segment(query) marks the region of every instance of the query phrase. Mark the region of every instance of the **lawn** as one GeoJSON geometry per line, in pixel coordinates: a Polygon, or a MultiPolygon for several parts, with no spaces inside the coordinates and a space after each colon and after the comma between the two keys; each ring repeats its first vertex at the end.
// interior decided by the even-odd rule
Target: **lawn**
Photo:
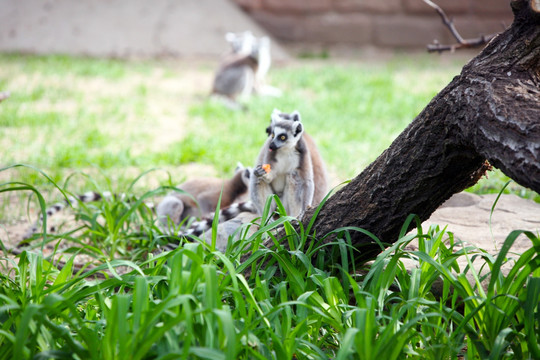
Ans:
{"type": "MultiPolygon", "coordinates": [[[[253,235],[245,236],[222,253],[211,244],[191,242],[174,251],[161,253],[155,250],[169,240],[159,231],[145,201],[156,201],[171,186],[195,176],[229,176],[238,161],[251,166],[266,135],[264,130],[274,107],[287,112],[299,109],[307,132],[317,141],[334,185],[351,178],[372,162],[458,72],[466,61],[463,57],[399,54],[385,60],[302,59],[273,67],[268,82],[284,91],[282,98],[252,98],[244,112],[230,111],[219,102],[207,98],[216,62],[209,61],[161,60],[105,60],[56,56],[0,55],[0,91],[9,90],[12,96],[0,104],[1,190],[0,225],[4,226],[36,219],[40,207],[63,198],[60,190],[74,193],[91,190],[125,193],[139,200],[114,199],[93,204],[82,204],[73,211],[79,220],[75,227],[31,239],[28,250],[0,261],[0,359],[118,359],[374,359],[540,358],[540,273],[539,234],[523,233],[531,242],[531,249],[513,260],[508,250],[520,232],[510,233],[497,258],[473,247],[462,247],[449,231],[435,227],[407,234],[368,265],[355,265],[347,232],[342,231],[330,245],[306,232],[297,234],[288,226],[290,251],[279,246],[264,248],[261,244],[275,228],[292,220],[285,217],[269,222],[253,235]],[[471,264],[483,260],[487,264],[481,274],[471,264]],[[468,258],[470,266],[459,268],[457,258],[468,258]],[[503,274],[499,269],[508,262],[514,270],[503,274]],[[418,250],[406,247],[412,240],[419,241],[418,250]],[[404,260],[414,264],[412,272],[405,269],[404,260]]],[[[500,192],[507,179],[497,171],[469,191],[500,192]]],[[[503,190],[540,201],[539,195],[513,184],[503,190]]],[[[3,248],[11,243],[0,231],[3,248]]]]}
{"type": "MultiPolygon", "coordinates": [[[[96,60],[55,56],[38,57],[11,55],[0,55],[0,89],[10,90],[13,96],[0,107],[0,146],[4,149],[2,164],[6,166],[17,163],[29,164],[43,170],[56,181],[61,182],[74,172],[86,172],[101,186],[125,187],[136,175],[151,169],[161,169],[140,183],[140,190],[145,191],[154,186],[164,184],[170,179],[175,184],[194,175],[229,175],[239,161],[249,166],[253,163],[265,135],[264,130],[274,107],[285,111],[300,110],[307,130],[317,141],[335,184],[353,177],[377,157],[426,105],[459,71],[465,61],[463,57],[440,60],[434,55],[400,56],[380,62],[304,60],[272,69],[270,82],[284,91],[282,98],[253,98],[246,112],[231,112],[219,103],[207,100],[215,63],[208,61],[197,62],[96,60]]],[[[22,169],[2,173],[2,178],[15,179],[46,186],[47,181],[35,171],[22,169]]],[[[498,192],[507,180],[497,172],[490,181],[480,183],[475,189],[480,192],[498,192]]],[[[69,190],[82,191],[91,185],[79,179],[69,190]]],[[[513,191],[531,199],[538,195],[513,186],[513,191]]]]}

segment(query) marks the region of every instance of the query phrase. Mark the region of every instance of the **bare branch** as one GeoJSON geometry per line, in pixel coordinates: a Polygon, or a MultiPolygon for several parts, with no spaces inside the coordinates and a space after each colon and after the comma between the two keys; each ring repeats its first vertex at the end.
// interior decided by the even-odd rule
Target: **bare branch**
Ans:
{"type": "Polygon", "coordinates": [[[435,39],[434,43],[427,46],[428,52],[433,52],[454,51],[461,48],[472,48],[481,46],[487,43],[492,39],[498,34],[483,35],[479,37],[470,39],[465,39],[460,35],[455,26],[452,19],[449,18],[440,6],[439,6],[430,0],[423,0],[423,2],[434,9],[440,16],[444,25],[448,28],[453,36],[457,42],[456,44],[446,45],[439,44],[435,39]]]}

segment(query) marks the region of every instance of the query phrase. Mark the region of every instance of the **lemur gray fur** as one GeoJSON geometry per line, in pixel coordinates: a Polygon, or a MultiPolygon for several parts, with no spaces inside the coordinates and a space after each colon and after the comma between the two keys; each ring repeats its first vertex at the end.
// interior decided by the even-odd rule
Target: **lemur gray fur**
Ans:
{"type": "Polygon", "coordinates": [[[229,179],[225,180],[217,178],[202,178],[189,180],[179,185],[178,189],[183,190],[185,193],[174,192],[169,194],[160,202],[156,208],[156,212],[158,220],[162,229],[167,229],[170,222],[175,225],[178,225],[188,218],[192,217],[197,218],[201,218],[216,210],[219,198],[221,194],[220,208],[227,207],[247,194],[251,169],[238,164],[233,177],[229,179]]]}
{"type": "Polygon", "coordinates": [[[225,37],[231,46],[232,53],[240,55],[250,55],[255,57],[257,61],[257,68],[255,73],[255,77],[252,91],[263,95],[280,96],[281,95],[281,91],[265,84],[265,78],[271,66],[271,42],[270,38],[265,36],[258,38],[249,31],[243,31],[245,32],[236,33],[228,32],[225,37]]]}
{"type": "Polygon", "coordinates": [[[262,213],[267,199],[271,195],[278,195],[287,214],[291,216],[299,216],[306,208],[312,204],[314,192],[313,165],[307,144],[303,137],[304,129],[298,112],[294,112],[291,120],[283,118],[280,113],[273,112],[271,118],[271,132],[260,152],[253,171],[253,175],[250,181],[250,197],[260,215],[262,213]],[[265,170],[264,166],[269,166],[265,170]]]}
{"type": "MultiPolygon", "coordinates": [[[[247,195],[251,169],[244,167],[239,164],[236,169],[233,177],[227,180],[212,178],[203,178],[190,180],[178,186],[187,193],[173,193],[166,196],[155,209],[161,228],[166,230],[169,218],[176,226],[186,218],[191,216],[200,218],[216,210],[218,199],[223,189],[221,208],[226,207],[237,201],[241,200],[243,195],[247,195]]],[[[125,194],[116,195],[106,191],[101,193],[90,191],[80,195],[72,196],[47,208],[46,213],[48,218],[79,202],[86,203],[112,198],[125,199],[125,194]]],[[[39,219],[30,227],[23,236],[25,240],[31,238],[39,229],[43,221],[43,214],[40,214],[39,219]]],[[[57,230],[51,226],[47,231],[52,232],[57,230]]],[[[153,204],[146,204],[149,208],[153,209],[153,204]]]]}
{"type": "MultiPolygon", "coordinates": [[[[251,201],[235,204],[220,211],[219,218],[220,223],[230,220],[242,212],[262,213],[267,197],[273,194],[277,194],[282,202],[288,215],[299,216],[309,206],[317,206],[327,193],[328,180],[324,162],[312,138],[303,131],[300,114],[297,110],[288,114],[275,109],[271,116],[271,124],[266,129],[268,136],[261,150],[251,177],[249,190],[251,201]],[[267,164],[271,166],[268,174],[262,166],[267,164]]],[[[179,235],[192,235],[197,236],[211,228],[214,214],[210,216],[192,224],[192,226],[179,235]]]]}
{"type": "Polygon", "coordinates": [[[257,40],[257,38],[249,31],[245,31],[243,32],[239,32],[235,33],[231,32],[227,32],[225,36],[225,40],[230,44],[232,53],[237,54],[241,54],[248,55],[252,53],[252,50],[257,40]]]}
{"type": "MultiPolygon", "coordinates": [[[[303,137],[308,147],[312,163],[313,171],[314,186],[315,186],[312,205],[318,205],[328,193],[328,176],[325,164],[321,156],[313,138],[308,133],[304,132],[303,137]]],[[[284,113],[277,109],[274,109],[273,114],[274,114],[286,120],[297,121],[300,119],[300,115],[298,111],[294,111],[290,114],[284,113]]],[[[270,136],[273,130],[271,121],[270,125],[266,129],[266,133],[270,136]]]]}

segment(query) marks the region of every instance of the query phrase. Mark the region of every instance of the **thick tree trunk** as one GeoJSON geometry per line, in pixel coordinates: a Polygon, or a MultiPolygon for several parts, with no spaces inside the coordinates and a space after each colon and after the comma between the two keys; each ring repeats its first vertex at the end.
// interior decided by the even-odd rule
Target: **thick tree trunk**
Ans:
{"type": "MultiPolygon", "coordinates": [[[[512,4],[515,20],[511,28],[492,40],[482,52],[464,67],[461,74],[442,90],[386,150],[358,176],[329,199],[316,218],[313,229],[319,238],[341,227],[358,227],[373,232],[382,242],[391,243],[396,241],[404,222],[409,214],[416,214],[424,221],[450,196],[476,183],[489,166],[486,160],[520,184],[540,193],[540,17],[531,5],[536,1],[514,0],[512,4]]],[[[351,236],[353,244],[368,258],[374,249],[371,239],[361,233],[352,231],[351,236]]],[[[315,209],[309,209],[301,220],[306,225],[312,217],[315,209]]]]}

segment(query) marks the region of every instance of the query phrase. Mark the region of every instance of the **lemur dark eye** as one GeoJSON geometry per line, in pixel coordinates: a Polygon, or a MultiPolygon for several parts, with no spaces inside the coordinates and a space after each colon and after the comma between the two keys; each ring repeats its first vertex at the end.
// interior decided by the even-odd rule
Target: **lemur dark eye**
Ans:
{"type": "Polygon", "coordinates": [[[279,138],[281,141],[285,141],[287,137],[285,135],[281,135],[279,138]]]}

